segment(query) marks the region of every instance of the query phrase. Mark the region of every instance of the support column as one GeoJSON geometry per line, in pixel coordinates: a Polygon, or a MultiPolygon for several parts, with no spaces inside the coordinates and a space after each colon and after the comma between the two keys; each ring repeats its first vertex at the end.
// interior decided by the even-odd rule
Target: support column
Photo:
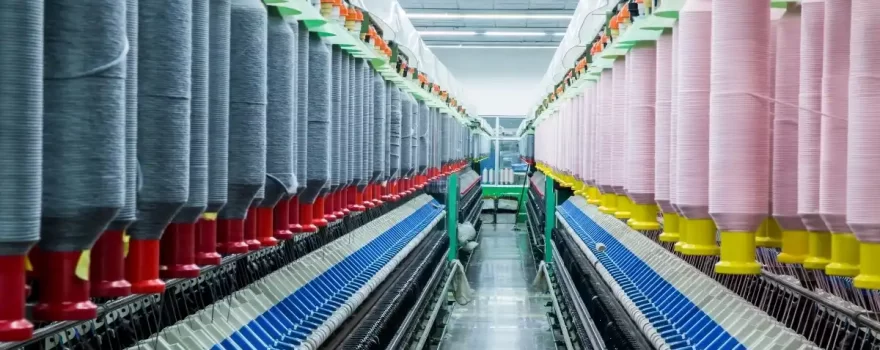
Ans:
{"type": "Polygon", "coordinates": [[[546,177],[545,182],[545,192],[544,196],[545,200],[545,211],[544,234],[544,244],[545,256],[544,260],[547,264],[552,263],[552,232],[556,225],[556,219],[555,215],[556,207],[556,195],[554,181],[551,177],[546,177]]]}
{"type": "Polygon", "coordinates": [[[458,199],[458,173],[453,171],[447,178],[447,188],[446,207],[447,211],[446,218],[446,227],[450,241],[449,246],[448,260],[450,261],[457,260],[458,252],[458,234],[457,229],[458,217],[458,209],[457,205],[458,199]]]}

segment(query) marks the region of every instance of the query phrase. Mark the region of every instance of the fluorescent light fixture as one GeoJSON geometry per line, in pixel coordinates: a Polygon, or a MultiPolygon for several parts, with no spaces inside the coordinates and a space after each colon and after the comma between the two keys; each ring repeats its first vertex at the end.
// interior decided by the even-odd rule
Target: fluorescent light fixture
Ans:
{"type": "Polygon", "coordinates": [[[407,13],[408,18],[425,19],[492,19],[503,20],[526,19],[557,19],[561,20],[566,19],[571,19],[573,15],[559,14],[492,14],[488,13],[484,14],[474,13],[469,14],[465,13],[407,13]]]}
{"type": "Polygon", "coordinates": [[[534,45],[512,46],[490,45],[428,45],[429,48],[452,49],[556,49],[558,46],[540,46],[534,45]]]}
{"type": "Polygon", "coordinates": [[[418,33],[423,36],[470,36],[477,35],[477,33],[473,31],[422,31],[418,33]]]}
{"type": "Polygon", "coordinates": [[[563,32],[556,32],[551,35],[558,36],[563,36],[567,33],[563,32]]]}
{"type": "Polygon", "coordinates": [[[483,34],[489,36],[545,36],[548,34],[544,32],[529,32],[507,31],[503,32],[497,31],[488,31],[483,34]]]}

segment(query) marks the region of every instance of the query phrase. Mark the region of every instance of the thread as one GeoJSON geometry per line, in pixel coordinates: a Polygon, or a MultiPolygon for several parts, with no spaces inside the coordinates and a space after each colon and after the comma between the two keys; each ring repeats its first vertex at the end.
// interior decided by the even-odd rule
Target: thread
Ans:
{"type": "Polygon", "coordinates": [[[412,106],[413,102],[411,97],[408,94],[401,97],[401,169],[401,177],[408,177],[413,169],[412,158],[412,119],[412,106]]]}
{"type": "Polygon", "coordinates": [[[721,259],[714,269],[719,274],[759,274],[761,265],[755,261],[755,244],[754,233],[768,215],[770,163],[770,140],[768,122],[769,104],[739,91],[765,95],[769,93],[768,66],[770,15],[765,3],[750,2],[737,4],[721,1],[712,1],[712,11],[720,15],[712,17],[712,61],[710,109],[710,162],[709,207],[711,215],[721,232],[721,259]],[[733,60],[725,59],[732,54],[741,55],[742,59],[733,60]]]}
{"type": "Polygon", "coordinates": [[[827,227],[819,214],[820,175],[821,133],[821,115],[809,111],[820,111],[822,103],[822,74],[824,43],[824,29],[825,7],[824,1],[803,1],[801,8],[801,49],[799,85],[798,137],[798,213],[807,229],[813,232],[828,232],[827,227]]]}
{"type": "MultiPolygon", "coordinates": [[[[126,148],[126,66],[128,46],[125,2],[69,2],[49,1],[44,8],[45,26],[33,33],[42,33],[42,49],[31,49],[31,44],[15,41],[4,42],[5,48],[24,52],[7,56],[20,72],[3,72],[20,81],[8,82],[5,86],[17,86],[2,93],[23,101],[4,101],[4,119],[22,118],[6,129],[15,134],[4,137],[3,151],[14,152],[8,165],[21,167],[3,175],[12,180],[7,186],[22,186],[8,191],[9,200],[18,200],[15,209],[4,213],[26,213],[38,199],[26,190],[39,189],[21,176],[40,179],[39,158],[33,152],[42,150],[42,212],[38,247],[30,253],[40,288],[32,316],[41,320],[82,320],[95,317],[97,307],[89,301],[89,282],[76,276],[74,263],[96,240],[125,204],[126,148]],[[38,117],[29,114],[40,111],[29,103],[38,103],[42,96],[42,148],[35,147],[38,117]],[[34,77],[24,77],[23,73],[43,74],[42,92],[27,83],[34,77]],[[95,25],[83,27],[79,21],[86,16],[95,20],[95,25]],[[29,164],[13,157],[26,155],[34,157],[29,164]],[[34,62],[44,64],[41,70],[32,69],[34,62]],[[8,144],[17,141],[24,144],[12,146],[8,144]],[[42,59],[31,56],[42,53],[42,59]]],[[[3,237],[11,250],[26,249],[36,237],[28,227],[34,223],[22,215],[23,222],[3,226],[4,230],[18,227],[24,231],[3,237]]],[[[42,5],[30,7],[6,8],[23,17],[13,22],[28,27],[29,10],[39,10],[42,5]]],[[[17,29],[8,33],[24,35],[21,40],[32,39],[32,33],[19,33],[17,29]]]]}
{"type": "Polygon", "coordinates": [[[346,79],[343,69],[342,62],[346,56],[338,45],[333,45],[331,48],[332,63],[331,70],[332,77],[331,98],[331,124],[330,132],[332,141],[330,145],[330,168],[329,191],[334,193],[341,184],[340,158],[341,148],[340,138],[342,130],[341,126],[342,110],[342,94],[343,80],[346,79]]]}
{"type": "Polygon", "coordinates": [[[231,20],[230,51],[236,53],[230,57],[230,65],[236,69],[230,70],[228,203],[219,214],[220,218],[240,220],[246,218],[246,212],[265,183],[266,161],[267,50],[267,14],[261,2],[253,0],[233,0],[231,4],[231,20]]]}
{"type": "Polygon", "coordinates": [[[678,137],[679,101],[678,103],[679,77],[678,73],[679,65],[680,31],[680,27],[677,23],[672,30],[672,45],[671,80],[670,87],[671,91],[670,116],[669,157],[670,161],[669,174],[669,191],[670,205],[676,213],[680,214],[678,207],[678,155],[677,151],[678,137]]]}
{"type": "Polygon", "coordinates": [[[227,201],[228,180],[229,108],[230,17],[231,5],[230,0],[211,0],[209,4],[209,35],[208,119],[208,147],[207,151],[208,173],[208,194],[206,212],[212,214],[200,220],[198,235],[196,241],[197,249],[196,260],[200,265],[219,264],[221,258],[216,249],[216,215],[225,205],[227,201]]]}
{"type": "Polygon", "coordinates": [[[841,119],[822,118],[821,123],[820,177],[819,182],[819,212],[830,232],[850,232],[846,222],[847,199],[846,194],[847,141],[850,58],[850,47],[849,43],[852,6],[851,0],[825,1],[825,19],[824,42],[835,44],[823,45],[822,94],[822,113],[836,116],[841,119]]]}
{"type": "Polygon", "coordinates": [[[600,77],[599,96],[600,103],[597,118],[597,123],[599,136],[598,140],[599,148],[599,162],[598,167],[599,171],[598,180],[602,194],[609,194],[614,193],[611,181],[612,173],[610,164],[612,161],[612,155],[611,150],[613,146],[611,136],[611,132],[613,127],[610,120],[613,116],[611,112],[613,70],[605,70],[600,77]]]}
{"type": "Polygon", "coordinates": [[[396,87],[390,88],[389,107],[389,135],[390,155],[389,174],[391,179],[395,179],[399,176],[399,172],[401,167],[401,132],[402,114],[400,94],[403,93],[396,87]]]}
{"type": "Polygon", "coordinates": [[[386,135],[387,113],[387,88],[384,80],[378,73],[373,72],[372,82],[374,91],[373,96],[374,119],[373,128],[374,133],[373,136],[373,152],[375,156],[373,166],[373,173],[375,181],[381,181],[386,179],[386,167],[387,139],[386,135]]]}
{"type": "Polygon", "coordinates": [[[308,106],[308,152],[306,156],[308,164],[306,189],[300,196],[300,202],[313,205],[318,197],[329,183],[330,171],[330,145],[331,91],[331,55],[330,50],[317,33],[309,33],[308,106]]]}
{"type": "Polygon", "coordinates": [[[655,103],[656,116],[654,133],[655,137],[654,169],[655,167],[654,190],[656,201],[663,213],[674,213],[670,200],[670,140],[672,92],[672,76],[673,36],[671,30],[665,30],[656,42],[655,103]]]}
{"type": "Polygon", "coordinates": [[[780,103],[774,103],[772,171],[772,214],[783,230],[787,231],[794,230],[802,231],[806,229],[797,213],[798,197],[798,109],[797,109],[800,79],[801,29],[801,20],[799,8],[790,8],[777,23],[777,41],[775,68],[775,99],[796,106],[794,107],[780,103]]]}
{"type": "Polygon", "coordinates": [[[267,51],[267,85],[266,130],[266,168],[265,195],[263,201],[259,205],[263,208],[271,208],[294,192],[297,184],[294,174],[293,152],[294,136],[294,118],[291,117],[295,111],[295,66],[290,62],[294,62],[295,40],[294,33],[275,8],[270,7],[267,28],[268,42],[267,51]]]}
{"type": "Polygon", "coordinates": [[[631,71],[628,75],[631,82],[627,107],[629,111],[628,116],[628,136],[629,158],[627,192],[635,204],[644,205],[653,205],[655,200],[654,185],[655,170],[654,166],[655,150],[655,119],[657,48],[652,45],[637,45],[630,54],[631,71]]]}
{"type": "Polygon", "coordinates": [[[0,22],[0,47],[14,47],[16,50],[0,50],[0,175],[4,180],[0,185],[0,212],[4,213],[0,220],[0,257],[3,261],[0,270],[0,282],[7,294],[0,310],[0,341],[16,341],[29,339],[33,333],[33,326],[25,317],[25,256],[30,248],[40,239],[43,133],[43,55],[44,1],[0,2],[0,11],[5,19],[0,22]]]}
{"type": "Polygon", "coordinates": [[[679,32],[679,44],[676,48],[679,68],[676,72],[678,80],[676,134],[676,169],[677,183],[682,185],[676,187],[677,208],[684,218],[695,219],[709,219],[710,157],[710,95],[711,47],[713,38],[712,25],[713,13],[711,0],[698,0],[688,2],[680,13],[679,32]]]}

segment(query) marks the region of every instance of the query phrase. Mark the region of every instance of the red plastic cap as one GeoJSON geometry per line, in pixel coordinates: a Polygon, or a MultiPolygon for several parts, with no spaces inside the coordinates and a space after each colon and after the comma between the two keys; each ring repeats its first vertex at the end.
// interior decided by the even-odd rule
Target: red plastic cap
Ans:
{"type": "Polygon", "coordinates": [[[160,269],[160,276],[164,278],[195,278],[199,276],[200,272],[199,266],[195,264],[196,241],[195,232],[195,223],[176,223],[168,226],[165,231],[161,240],[161,250],[162,266],[160,269]]]}
{"type": "Polygon", "coordinates": [[[37,279],[40,285],[37,305],[33,308],[32,314],[35,319],[50,321],[89,320],[97,317],[97,306],[89,300],[90,294],[90,283],[76,275],[76,270],[82,255],[82,251],[63,252],[53,252],[36,248],[31,251],[31,261],[37,274],[37,279]]]}
{"type": "Polygon", "coordinates": [[[0,303],[0,342],[15,341],[22,341],[30,339],[33,335],[33,326],[25,317],[26,281],[26,271],[25,256],[0,256],[0,291],[3,291],[3,299],[0,303]]]}
{"type": "Polygon", "coordinates": [[[305,203],[301,203],[299,206],[299,221],[302,228],[302,233],[311,233],[318,232],[318,227],[314,225],[312,221],[313,209],[313,204],[305,203]]]}
{"type": "Polygon", "coordinates": [[[105,231],[97,241],[91,250],[90,279],[92,297],[103,297],[105,298],[126,296],[131,294],[131,284],[125,278],[125,265],[123,231],[105,231]]]}
{"type": "Polygon", "coordinates": [[[126,262],[126,277],[132,285],[132,292],[135,294],[156,294],[164,292],[165,288],[165,283],[159,277],[160,244],[160,240],[140,240],[132,238],[129,244],[129,252],[126,262]]]}
{"type": "Polygon", "coordinates": [[[244,225],[244,238],[247,245],[249,251],[255,251],[261,249],[262,245],[258,239],[258,224],[257,211],[255,207],[250,207],[247,212],[247,216],[244,225]]]}
{"type": "Polygon", "coordinates": [[[221,263],[222,259],[221,255],[216,251],[217,247],[217,227],[218,223],[216,219],[208,219],[202,218],[199,222],[196,242],[197,248],[195,259],[196,264],[204,266],[218,265],[221,263]]]}
{"type": "Polygon", "coordinates": [[[263,247],[275,246],[278,244],[278,240],[274,237],[275,233],[274,226],[275,228],[274,215],[274,208],[258,208],[256,211],[257,215],[256,219],[257,223],[257,232],[259,244],[263,247]]]}
{"type": "Polygon", "coordinates": [[[239,254],[248,252],[248,245],[244,240],[244,228],[245,220],[239,219],[220,219],[218,222],[218,236],[217,251],[221,254],[229,255],[230,254],[239,254]]]}

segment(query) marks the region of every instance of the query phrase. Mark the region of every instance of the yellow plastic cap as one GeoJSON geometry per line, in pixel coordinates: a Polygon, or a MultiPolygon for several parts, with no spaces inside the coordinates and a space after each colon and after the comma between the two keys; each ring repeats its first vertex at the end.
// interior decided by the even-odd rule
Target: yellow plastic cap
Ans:
{"type": "Polygon", "coordinates": [[[802,265],[807,269],[824,269],[830,262],[830,252],[831,246],[830,239],[830,233],[826,232],[808,232],[808,255],[802,265]]]}
{"type": "Polygon", "coordinates": [[[687,242],[682,248],[681,252],[686,255],[699,256],[711,256],[718,255],[719,251],[716,241],[716,227],[712,219],[691,219],[686,222],[687,228],[687,242]]]}
{"type": "Polygon", "coordinates": [[[809,251],[808,236],[808,232],[803,230],[799,231],[782,231],[782,251],[777,257],[777,262],[788,264],[802,264],[807,257],[809,251]]]}
{"type": "Polygon", "coordinates": [[[859,243],[856,237],[851,233],[831,233],[831,261],[825,268],[826,274],[833,276],[854,277],[859,274],[859,243]]]}
{"type": "Polygon", "coordinates": [[[863,243],[860,244],[860,257],[861,271],[853,280],[855,287],[862,289],[872,289],[876,290],[880,289],[880,244],[876,243],[863,243]]]}
{"type": "Polygon", "coordinates": [[[721,231],[721,259],[715,266],[715,272],[720,274],[741,275],[757,275],[761,273],[761,265],[755,259],[755,232],[731,232],[721,231]]]}
{"type": "Polygon", "coordinates": [[[680,237],[679,234],[679,225],[680,223],[678,214],[673,213],[663,213],[664,222],[663,226],[664,232],[660,234],[659,239],[662,242],[678,242],[680,237]]]}

